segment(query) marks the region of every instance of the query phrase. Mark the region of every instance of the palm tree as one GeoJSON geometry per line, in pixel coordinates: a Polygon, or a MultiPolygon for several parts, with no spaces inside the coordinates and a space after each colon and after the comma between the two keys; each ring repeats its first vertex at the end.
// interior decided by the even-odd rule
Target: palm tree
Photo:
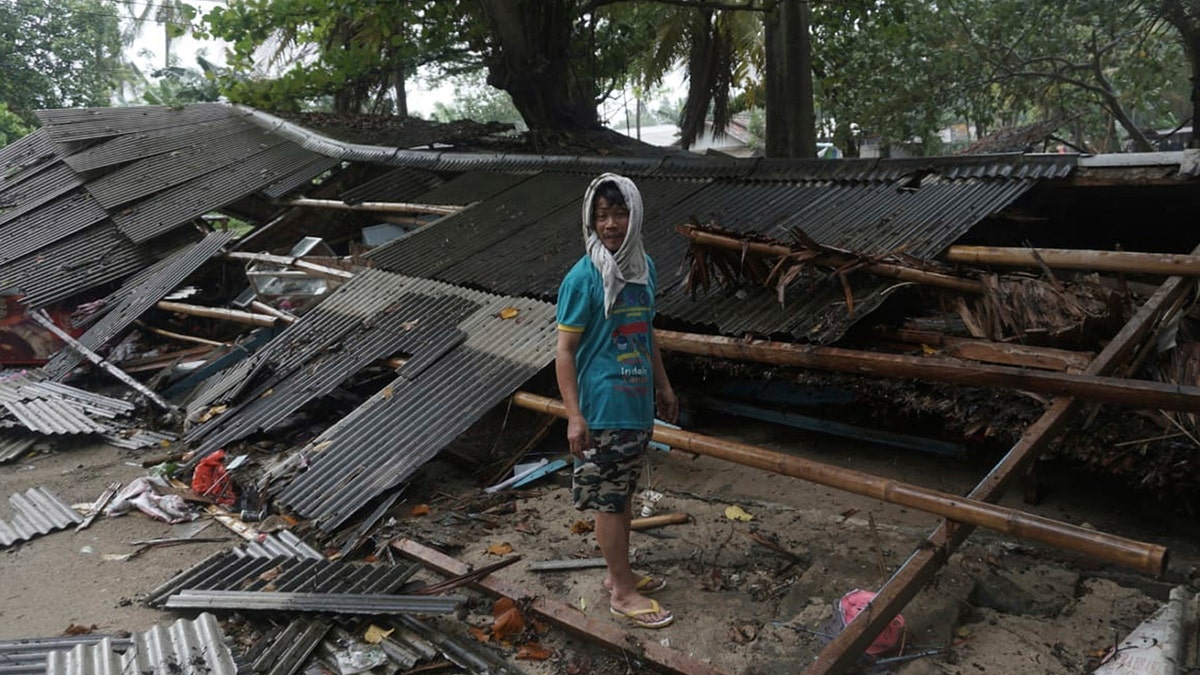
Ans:
{"type": "Polygon", "coordinates": [[[188,33],[189,23],[196,13],[195,8],[180,0],[148,0],[144,3],[126,3],[130,23],[125,32],[124,38],[127,45],[131,45],[142,33],[149,22],[162,26],[164,33],[164,49],[163,68],[172,66],[172,44],[175,39],[188,33]]]}

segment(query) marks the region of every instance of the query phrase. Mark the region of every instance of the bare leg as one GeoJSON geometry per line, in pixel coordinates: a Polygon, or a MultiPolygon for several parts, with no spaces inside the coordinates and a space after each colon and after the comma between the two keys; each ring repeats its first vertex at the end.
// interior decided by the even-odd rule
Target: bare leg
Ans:
{"type": "MultiPolygon", "coordinates": [[[[608,569],[608,578],[611,582],[610,597],[610,605],[618,611],[625,612],[651,607],[651,601],[637,591],[636,585],[638,578],[632,571],[628,555],[632,500],[628,500],[624,511],[617,513],[595,512],[595,535],[608,569]]],[[[655,621],[665,618],[671,613],[664,609],[658,613],[640,616],[643,620],[655,621]]]]}

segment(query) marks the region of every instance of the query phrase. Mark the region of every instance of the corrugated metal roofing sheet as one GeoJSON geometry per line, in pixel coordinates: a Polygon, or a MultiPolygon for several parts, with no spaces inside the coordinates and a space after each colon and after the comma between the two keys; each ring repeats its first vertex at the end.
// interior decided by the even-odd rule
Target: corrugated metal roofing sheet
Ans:
{"type": "Polygon", "coordinates": [[[341,194],[339,198],[350,205],[365,202],[412,202],[418,196],[428,192],[445,182],[438,174],[417,169],[402,167],[390,171],[341,194]]]}
{"type": "MultiPolygon", "coordinates": [[[[166,295],[182,283],[203,264],[222,252],[225,246],[234,236],[234,232],[210,232],[201,241],[182,249],[170,257],[157,274],[130,288],[115,306],[78,338],[78,342],[94,351],[98,350],[124,330],[166,295]]],[[[42,370],[52,379],[63,379],[83,358],[72,348],[64,348],[55,354],[42,370]]]]}
{"type": "Polygon", "coordinates": [[[112,430],[105,421],[132,411],[134,406],[124,401],[101,396],[71,387],[44,382],[39,372],[0,379],[0,404],[5,412],[0,415],[0,426],[22,426],[28,430],[43,434],[77,434],[104,433],[112,430]]]}
{"type": "MultiPolygon", "coordinates": [[[[780,334],[824,342],[834,340],[876,303],[867,301],[887,284],[874,280],[856,278],[855,312],[847,313],[840,281],[792,293],[782,308],[770,289],[749,289],[736,299],[717,291],[697,294],[696,299],[679,294],[688,243],[674,228],[687,222],[714,223],[733,231],[766,233],[787,240],[793,227],[824,244],[867,254],[884,254],[901,250],[913,256],[931,258],[987,215],[999,211],[1032,187],[1034,179],[947,178],[901,172],[902,180],[835,183],[765,183],[680,181],[645,178],[638,181],[647,208],[642,230],[646,248],[657,264],[661,315],[685,322],[718,326],[722,332],[780,334]]],[[[472,207],[366,254],[382,268],[491,291],[554,298],[563,274],[583,254],[578,205],[590,176],[541,173],[472,207]]]]}
{"type": "Polygon", "coordinates": [[[135,246],[109,222],[44,248],[17,261],[0,266],[0,291],[16,292],[24,296],[23,302],[32,309],[40,308],[94,287],[123,278],[155,262],[150,251],[135,246]]]}
{"type": "Polygon", "coordinates": [[[259,538],[249,542],[234,550],[234,554],[243,557],[271,558],[276,557],[303,558],[313,560],[325,560],[324,556],[318,551],[299,539],[295,534],[288,530],[283,530],[278,532],[267,533],[259,538]]]}
{"type": "Polygon", "coordinates": [[[9,501],[14,515],[11,521],[0,520],[0,548],[24,541],[83,522],[83,518],[66,503],[46,488],[34,487],[25,492],[11,495],[9,501]]]}
{"type": "Polygon", "coordinates": [[[268,675],[292,675],[298,671],[330,629],[330,623],[310,618],[296,618],[289,622],[287,626],[263,638],[264,642],[268,642],[253,658],[250,667],[255,673],[264,673],[268,675]]]}
{"type": "Polygon", "coordinates": [[[0,432],[0,464],[17,459],[32,448],[40,440],[37,436],[14,429],[0,432]]]}
{"type": "Polygon", "coordinates": [[[247,557],[228,551],[210,556],[151,592],[144,602],[152,606],[163,606],[169,597],[184,591],[206,590],[210,591],[299,592],[326,593],[387,594],[395,593],[419,569],[419,565],[394,565],[379,563],[357,563],[288,557],[247,557]]]}
{"type": "Polygon", "coordinates": [[[312,181],[331,169],[340,165],[341,160],[313,155],[309,161],[298,164],[291,173],[286,174],[269,183],[260,190],[263,196],[269,199],[278,199],[308,184],[312,181]]]}
{"type": "Polygon", "coordinates": [[[27,402],[7,402],[3,404],[6,411],[27,429],[44,434],[79,434],[102,433],[109,430],[107,426],[96,423],[76,407],[56,399],[35,399],[27,402]]]}
{"type": "Polygon", "coordinates": [[[247,397],[245,404],[189,431],[188,440],[204,439],[195,449],[198,457],[259,431],[270,431],[306,403],[331,392],[365,366],[398,353],[411,355],[404,369],[409,374],[423,362],[431,362],[463,340],[461,334],[452,336],[449,345],[443,338],[446,326],[453,327],[479,306],[453,295],[427,296],[397,292],[390,285],[376,284],[380,277],[360,275],[337,289],[333,294],[264,348],[264,358],[272,360],[284,355],[289,360],[272,363],[272,377],[258,385],[247,397]],[[303,334],[323,336],[310,342],[302,338],[303,334]]]}
{"type": "Polygon", "coordinates": [[[104,440],[110,445],[130,449],[139,449],[151,447],[163,447],[177,440],[177,435],[142,429],[135,429],[133,430],[111,431],[103,435],[104,440]]]}
{"type": "Polygon", "coordinates": [[[60,144],[139,133],[157,129],[167,129],[193,125],[212,120],[245,116],[230,106],[218,103],[198,103],[182,106],[136,106],[82,109],[72,108],[36,111],[37,115],[51,139],[60,144]]]}
{"type": "Polygon", "coordinates": [[[241,161],[226,166],[127,206],[112,216],[120,230],[136,243],[144,242],[217,208],[232,203],[293,172],[296,166],[313,160],[313,154],[292,144],[280,144],[258,152],[241,161]]]}
{"type": "Polygon", "coordinates": [[[251,157],[283,144],[283,139],[257,127],[250,128],[228,136],[198,140],[185,147],[143,159],[89,181],[85,187],[104,208],[112,208],[164,191],[215,171],[223,170],[228,166],[245,162],[251,157]]]}
{"type": "Polygon", "coordinates": [[[276,498],[305,517],[315,519],[326,533],[334,529],[375,497],[396,486],[483,415],[552,360],[555,343],[554,306],[533,300],[490,295],[428,280],[408,278],[372,270],[359,275],[373,277],[362,284],[377,293],[400,297],[406,294],[431,297],[454,296],[468,301],[479,307],[454,327],[466,333],[467,340],[411,379],[403,366],[396,379],[304,448],[310,464],[308,470],[292,479],[276,498]],[[511,306],[518,310],[517,319],[500,319],[500,310],[511,306]]]}
{"type": "Polygon", "coordinates": [[[201,122],[144,130],[117,136],[65,157],[64,161],[76,171],[82,173],[119,165],[189,147],[195,143],[219,139],[259,127],[242,116],[227,115],[220,118],[201,122]]]}
{"type": "Polygon", "coordinates": [[[0,192],[6,191],[12,186],[28,179],[57,160],[57,153],[54,145],[44,130],[40,129],[16,141],[0,148],[0,192]]]}
{"type": "Polygon", "coordinates": [[[121,651],[128,649],[132,644],[132,639],[99,634],[84,635],[0,641],[0,675],[45,675],[49,653],[56,652],[69,651],[80,645],[93,645],[107,639],[112,648],[121,651]]]}
{"type": "Polygon", "coordinates": [[[388,615],[400,613],[411,614],[450,614],[468,599],[464,596],[437,596],[383,595],[346,593],[273,592],[184,590],[167,598],[166,606],[170,608],[211,608],[268,611],[337,613],[341,614],[388,615]]]}
{"type": "Polygon", "coordinates": [[[143,675],[237,675],[237,665],[218,621],[212,614],[202,613],[193,622],[181,618],[168,626],[159,624],[144,632],[135,633],[131,638],[129,647],[106,638],[93,645],[80,645],[69,651],[48,653],[45,674],[50,675],[129,675],[134,672],[143,675]]]}
{"type": "Polygon", "coordinates": [[[100,222],[107,217],[107,213],[87,192],[75,191],[0,226],[0,241],[5,242],[0,254],[0,266],[21,258],[100,222]]]}
{"type": "Polygon", "coordinates": [[[54,164],[32,176],[27,180],[8,185],[0,194],[0,225],[4,225],[40,208],[83,184],[82,180],[65,164],[54,164]]]}

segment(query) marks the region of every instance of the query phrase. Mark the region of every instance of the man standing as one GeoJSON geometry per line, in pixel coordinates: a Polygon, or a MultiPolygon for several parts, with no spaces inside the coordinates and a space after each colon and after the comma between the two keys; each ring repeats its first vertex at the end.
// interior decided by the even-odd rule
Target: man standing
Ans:
{"type": "Polygon", "coordinates": [[[581,224],[587,253],[565,276],[558,294],[556,379],[568,414],[567,438],[574,460],[573,499],[576,509],[595,511],[595,536],[608,567],[604,586],[610,591],[610,612],[644,628],[663,628],[675,620],[671,613],[647,596],[666,587],[666,579],[633,573],[628,555],[633,496],[642,472],[657,405],[659,417],[674,423],[679,405],[663,367],[661,354],[653,336],[656,281],[655,266],[644,250],[641,233],[643,213],[641,195],[631,179],[607,172],[594,180],[584,194],[581,224]]]}

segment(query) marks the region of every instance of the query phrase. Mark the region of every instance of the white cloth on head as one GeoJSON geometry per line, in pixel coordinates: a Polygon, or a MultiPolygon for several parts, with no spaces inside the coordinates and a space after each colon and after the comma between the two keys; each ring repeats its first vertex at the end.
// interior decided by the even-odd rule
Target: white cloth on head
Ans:
{"type": "Polygon", "coordinates": [[[640,192],[632,180],[614,173],[604,173],[593,180],[585,193],[582,208],[582,229],[587,253],[603,279],[605,317],[609,316],[617,298],[626,283],[637,283],[644,284],[648,282],[649,269],[642,239],[643,206],[640,192]],[[593,201],[598,186],[607,181],[615,183],[625,199],[629,212],[628,231],[620,248],[614,253],[608,250],[600,240],[593,227],[593,201]]]}

